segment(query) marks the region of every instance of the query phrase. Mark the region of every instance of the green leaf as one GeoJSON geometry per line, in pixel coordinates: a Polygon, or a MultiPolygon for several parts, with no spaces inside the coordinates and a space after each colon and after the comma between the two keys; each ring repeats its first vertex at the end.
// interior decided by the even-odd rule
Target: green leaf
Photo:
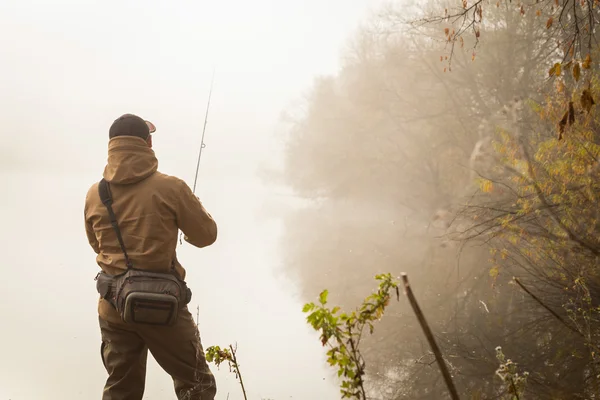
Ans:
{"type": "Polygon", "coordinates": [[[320,303],[324,305],[327,303],[328,290],[326,289],[320,293],[319,298],[320,303]]]}
{"type": "Polygon", "coordinates": [[[312,303],[306,303],[303,307],[302,312],[305,313],[310,311],[314,309],[315,307],[314,303],[310,302],[312,303]]]}

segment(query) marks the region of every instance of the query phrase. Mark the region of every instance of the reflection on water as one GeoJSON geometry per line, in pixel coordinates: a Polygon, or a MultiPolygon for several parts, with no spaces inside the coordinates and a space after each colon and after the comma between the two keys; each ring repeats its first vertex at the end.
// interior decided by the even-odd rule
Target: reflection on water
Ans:
{"type": "MultiPolygon", "coordinates": [[[[25,400],[75,400],[99,398],[106,375],[101,363],[96,308],[97,296],[93,279],[98,269],[84,233],[83,216],[84,197],[89,185],[99,177],[87,173],[67,175],[37,172],[7,172],[0,172],[2,225],[0,232],[2,277],[0,281],[0,319],[2,327],[0,345],[0,399],[25,400]]],[[[184,243],[179,250],[179,259],[188,271],[188,281],[195,294],[190,307],[194,316],[199,305],[201,334],[204,346],[238,343],[240,364],[250,399],[338,399],[339,395],[316,334],[305,322],[293,283],[275,277],[274,271],[280,267],[282,258],[276,246],[281,227],[277,219],[265,219],[261,207],[267,199],[267,191],[252,179],[240,181],[204,181],[203,200],[219,225],[219,239],[213,247],[199,251],[184,243]]],[[[145,400],[175,399],[170,378],[149,358],[145,400]]],[[[215,372],[219,386],[218,399],[241,399],[238,386],[225,365],[215,372]]]]}

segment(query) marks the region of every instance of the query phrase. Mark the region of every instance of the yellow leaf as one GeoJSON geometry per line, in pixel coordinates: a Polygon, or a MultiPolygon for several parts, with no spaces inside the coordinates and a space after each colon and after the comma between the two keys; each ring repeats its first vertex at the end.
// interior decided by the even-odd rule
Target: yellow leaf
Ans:
{"type": "Polygon", "coordinates": [[[573,76],[576,81],[578,81],[580,78],[581,74],[580,67],[579,63],[575,63],[574,67],[573,68],[573,76]]]}
{"type": "Polygon", "coordinates": [[[549,71],[549,75],[552,76],[552,75],[559,76],[560,76],[561,72],[561,64],[559,63],[557,63],[553,65],[553,66],[549,71]]]}
{"type": "Polygon", "coordinates": [[[492,182],[488,180],[484,180],[481,187],[482,191],[486,193],[490,193],[493,189],[493,184],[492,182]]]}
{"type": "Polygon", "coordinates": [[[493,278],[495,279],[498,276],[499,272],[498,266],[495,266],[489,270],[489,275],[493,278]]]}
{"type": "Polygon", "coordinates": [[[591,58],[590,54],[588,54],[582,64],[582,67],[585,69],[589,69],[591,66],[591,58]]]}

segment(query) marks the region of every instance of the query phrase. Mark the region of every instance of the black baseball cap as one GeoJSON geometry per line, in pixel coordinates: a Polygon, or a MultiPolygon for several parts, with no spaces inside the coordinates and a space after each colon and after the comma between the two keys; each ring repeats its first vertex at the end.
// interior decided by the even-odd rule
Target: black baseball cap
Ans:
{"type": "Polygon", "coordinates": [[[109,130],[109,139],[120,136],[132,136],[139,137],[145,140],[148,139],[149,135],[155,132],[156,128],[154,124],[133,114],[124,114],[114,121],[109,130]]]}

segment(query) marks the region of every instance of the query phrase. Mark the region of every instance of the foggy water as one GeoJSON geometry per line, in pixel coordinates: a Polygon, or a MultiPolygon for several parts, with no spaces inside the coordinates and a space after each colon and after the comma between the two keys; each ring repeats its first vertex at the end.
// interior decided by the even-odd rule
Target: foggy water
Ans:
{"type": "MultiPolygon", "coordinates": [[[[97,180],[97,174],[57,174],[53,171],[7,172],[0,173],[2,225],[0,240],[2,244],[2,272],[11,275],[0,280],[0,319],[2,327],[0,345],[0,400],[67,400],[100,398],[106,374],[100,360],[100,337],[96,313],[97,297],[94,278],[98,268],[85,236],[83,221],[84,196],[90,184],[97,180]]],[[[277,219],[264,219],[260,209],[268,194],[257,182],[241,180],[214,189],[205,204],[220,226],[219,238],[213,247],[198,250],[184,243],[179,249],[179,259],[188,271],[188,281],[195,295],[189,307],[194,315],[200,305],[200,328],[204,346],[238,343],[241,368],[250,399],[339,399],[338,391],[324,366],[324,349],[320,346],[317,334],[308,327],[301,312],[302,304],[294,296],[295,286],[278,275],[281,260],[276,249],[281,227],[277,219]]],[[[171,378],[149,357],[145,400],[174,399],[171,378]]],[[[218,399],[242,399],[239,387],[226,365],[222,365],[220,371],[214,369],[219,387],[218,399]]]]}
{"type": "MultiPolygon", "coordinates": [[[[194,294],[190,307],[194,316],[199,305],[201,335],[204,346],[238,343],[238,354],[249,399],[336,399],[340,396],[316,333],[306,323],[294,282],[285,279],[285,259],[280,252],[282,226],[277,216],[291,199],[263,186],[255,174],[263,161],[276,162],[283,149],[274,139],[281,111],[301,111],[293,105],[310,86],[315,76],[333,73],[339,68],[339,57],[358,23],[379,0],[282,2],[273,0],[214,2],[141,2],[136,0],[76,1],[6,0],[0,8],[0,178],[1,248],[0,309],[0,400],[64,400],[99,399],[106,376],[101,362],[95,278],[98,268],[84,231],[83,204],[89,186],[100,179],[106,158],[107,132],[111,122],[123,113],[135,113],[154,122],[158,129],[153,141],[161,172],[180,177],[191,186],[212,70],[217,70],[197,193],[220,227],[216,244],[200,251],[185,243],[177,251],[194,294]]],[[[174,399],[171,379],[149,358],[145,400],[174,399]]],[[[216,373],[219,400],[243,398],[234,377],[224,365],[216,373]]]]}

